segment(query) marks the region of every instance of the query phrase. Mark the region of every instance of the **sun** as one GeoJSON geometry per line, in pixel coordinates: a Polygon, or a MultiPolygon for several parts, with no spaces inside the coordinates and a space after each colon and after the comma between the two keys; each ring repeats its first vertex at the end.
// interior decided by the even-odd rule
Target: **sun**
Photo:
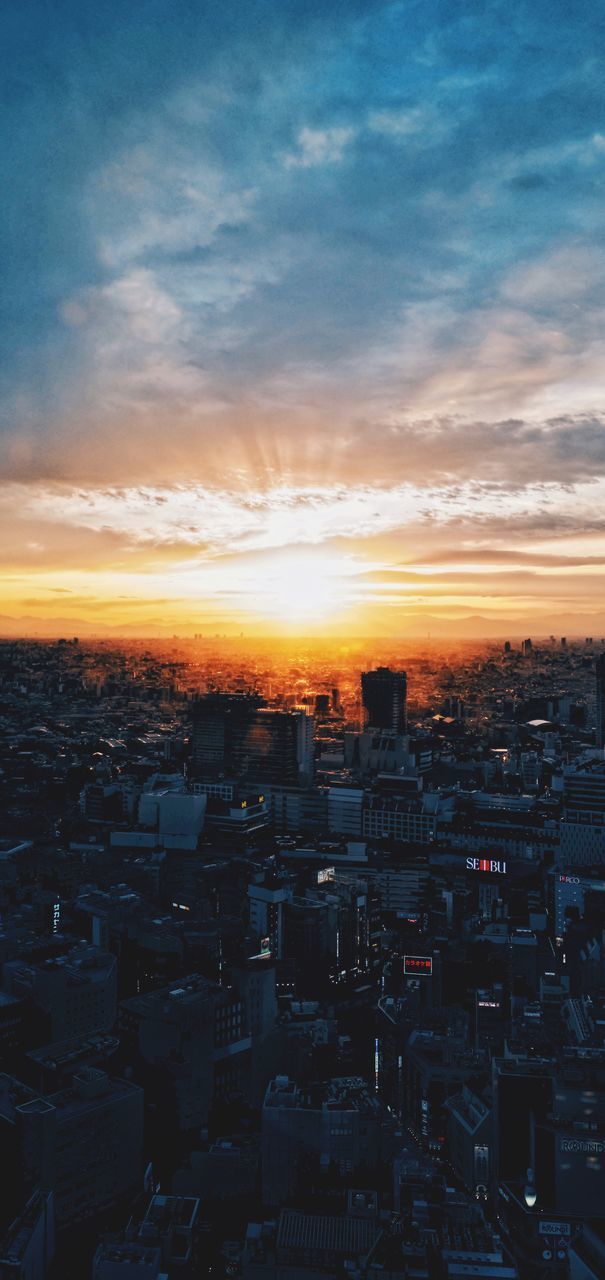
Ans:
{"type": "Polygon", "coordinates": [[[306,621],[323,620],[340,611],[347,602],[347,579],[346,568],[340,560],[322,554],[287,552],[264,564],[257,583],[258,596],[257,607],[263,613],[284,623],[306,621]]]}

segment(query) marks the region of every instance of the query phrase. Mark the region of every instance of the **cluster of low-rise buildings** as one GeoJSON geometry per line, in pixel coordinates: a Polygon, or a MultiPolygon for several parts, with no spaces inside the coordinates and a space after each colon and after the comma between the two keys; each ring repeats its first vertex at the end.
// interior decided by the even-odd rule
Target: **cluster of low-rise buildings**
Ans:
{"type": "Polygon", "coordinates": [[[602,666],[589,642],[461,654],[428,681],[428,658],[339,671],[329,660],[256,658],[245,682],[242,654],[230,655],[219,674],[208,653],[84,646],[73,640],[57,644],[0,644],[0,1127],[10,1184],[1,1204],[0,1276],[29,1280],[220,1275],[281,1280],[370,1280],[385,1270],[398,1277],[572,1277],[579,1262],[598,1276],[605,1266],[605,777],[602,666]]]}

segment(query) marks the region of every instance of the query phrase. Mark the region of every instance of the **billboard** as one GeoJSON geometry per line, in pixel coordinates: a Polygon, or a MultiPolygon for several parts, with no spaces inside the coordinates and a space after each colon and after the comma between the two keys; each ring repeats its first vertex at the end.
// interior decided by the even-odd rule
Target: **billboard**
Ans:
{"type": "Polygon", "coordinates": [[[489,859],[470,856],[466,858],[466,868],[473,871],[486,872],[496,874],[506,874],[507,870],[506,861],[502,859],[489,859]]]}
{"type": "Polygon", "coordinates": [[[420,956],[410,956],[406,955],[403,959],[403,970],[404,976],[431,976],[433,963],[432,957],[420,956]]]}

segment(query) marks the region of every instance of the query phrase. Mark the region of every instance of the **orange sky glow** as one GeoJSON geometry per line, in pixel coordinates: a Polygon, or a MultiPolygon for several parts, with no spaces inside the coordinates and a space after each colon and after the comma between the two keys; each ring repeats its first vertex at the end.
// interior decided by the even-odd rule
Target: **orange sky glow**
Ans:
{"type": "Polygon", "coordinates": [[[208,633],[500,637],[534,634],[605,635],[605,265],[602,194],[605,177],[605,100],[591,13],[521,5],[512,31],[502,22],[501,7],[431,6],[352,0],[346,7],[295,3],[219,6],[208,23],[202,6],[185,4],[179,18],[160,0],[153,25],[138,8],[109,2],[102,7],[67,6],[62,20],[41,9],[36,32],[16,15],[11,70],[19,90],[9,95],[3,180],[6,207],[0,417],[0,634],[157,635],[208,633]]]}

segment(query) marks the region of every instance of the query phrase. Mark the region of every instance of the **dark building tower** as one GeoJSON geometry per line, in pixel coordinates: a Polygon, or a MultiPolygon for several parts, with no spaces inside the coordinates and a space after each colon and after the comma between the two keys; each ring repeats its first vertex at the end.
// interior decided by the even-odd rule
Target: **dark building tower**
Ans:
{"type": "Polygon", "coordinates": [[[399,734],[405,733],[407,726],[407,675],[403,671],[395,672],[385,667],[379,667],[373,671],[361,673],[361,685],[364,726],[371,729],[387,730],[399,734]]]}
{"type": "Polygon", "coordinates": [[[236,695],[216,693],[203,697],[194,705],[192,756],[194,776],[207,778],[223,773],[240,780],[279,785],[306,785],[311,781],[313,770],[313,718],[300,711],[289,711],[266,708],[258,695],[236,695]]]}
{"type": "Polygon", "coordinates": [[[192,754],[195,775],[202,775],[210,771],[221,772],[233,769],[233,746],[246,731],[255,710],[264,705],[263,699],[255,695],[212,693],[199,699],[193,706],[193,731],[192,754]]]}
{"type": "Polygon", "coordinates": [[[596,745],[600,748],[605,748],[605,652],[599,655],[596,662],[596,745]]]}

